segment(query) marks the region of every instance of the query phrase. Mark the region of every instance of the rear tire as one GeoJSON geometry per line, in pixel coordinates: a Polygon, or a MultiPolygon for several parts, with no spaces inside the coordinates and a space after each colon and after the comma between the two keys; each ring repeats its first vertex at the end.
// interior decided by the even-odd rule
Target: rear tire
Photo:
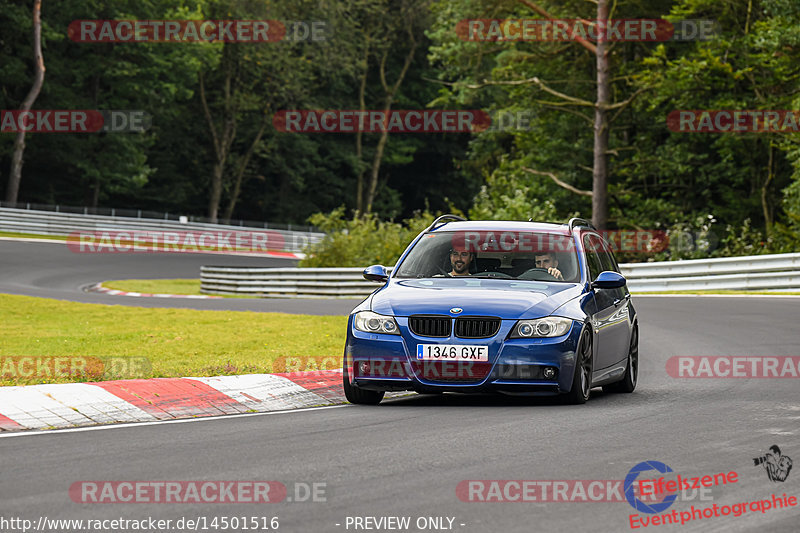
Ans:
{"type": "Polygon", "coordinates": [[[354,386],[350,382],[347,365],[343,365],[343,387],[346,399],[352,404],[371,405],[375,405],[379,404],[385,395],[385,391],[376,391],[364,390],[354,386]]]}
{"type": "Polygon", "coordinates": [[[607,393],[630,393],[634,391],[637,385],[639,370],[638,345],[638,323],[632,331],[627,364],[625,373],[622,380],[603,387],[603,391],[607,393]]]}
{"type": "Polygon", "coordinates": [[[569,393],[565,394],[565,399],[567,403],[575,405],[584,404],[589,399],[591,391],[592,368],[593,364],[592,351],[592,337],[589,325],[585,325],[580,337],[576,351],[576,359],[572,387],[569,393]]]}

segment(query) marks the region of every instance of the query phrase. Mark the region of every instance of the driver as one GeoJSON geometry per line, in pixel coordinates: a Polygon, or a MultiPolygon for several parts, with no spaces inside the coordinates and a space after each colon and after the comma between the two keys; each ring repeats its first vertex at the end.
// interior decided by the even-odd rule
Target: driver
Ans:
{"type": "Polygon", "coordinates": [[[565,280],[561,272],[558,268],[559,262],[554,252],[544,252],[535,254],[535,266],[538,268],[546,269],[549,274],[553,276],[557,280],[565,280]]]}
{"type": "Polygon", "coordinates": [[[467,251],[459,251],[451,248],[449,255],[451,266],[451,270],[448,274],[451,276],[470,276],[469,267],[474,258],[474,254],[467,251]]]}

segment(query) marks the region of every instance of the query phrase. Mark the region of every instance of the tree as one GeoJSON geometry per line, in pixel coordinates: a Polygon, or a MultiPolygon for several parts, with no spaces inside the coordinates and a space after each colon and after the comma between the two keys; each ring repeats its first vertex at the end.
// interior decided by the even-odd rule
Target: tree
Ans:
{"type": "MultiPolygon", "coordinates": [[[[218,56],[205,72],[201,72],[198,79],[199,97],[212,145],[213,160],[208,201],[208,216],[212,221],[217,222],[224,193],[228,191],[228,202],[224,214],[224,219],[230,219],[240,195],[248,166],[262,146],[273,112],[307,100],[309,84],[314,81],[312,65],[317,51],[313,45],[290,41],[247,44],[226,42],[218,46],[218,56]],[[209,84],[215,85],[212,93],[209,84]],[[243,129],[247,137],[242,139],[243,129]]],[[[283,6],[264,5],[257,3],[237,5],[236,19],[275,19],[308,20],[314,7],[313,3],[305,1],[283,6]]],[[[213,7],[211,14],[231,9],[226,2],[213,7]]]]}
{"type": "MultiPolygon", "coordinates": [[[[621,141],[611,137],[612,124],[647,87],[631,88],[623,66],[611,77],[613,58],[625,58],[642,43],[608,43],[601,30],[596,44],[576,36],[572,42],[459,42],[446,34],[460,18],[528,18],[532,11],[545,19],[580,18],[588,24],[604,27],[610,16],[608,0],[598,0],[593,20],[574,16],[583,11],[582,3],[521,0],[500,3],[473,0],[464,6],[441,8],[432,54],[445,66],[440,77],[449,89],[449,99],[460,103],[479,101],[481,92],[488,91],[487,100],[496,112],[513,112],[526,109],[535,111],[530,130],[506,133],[514,139],[514,157],[506,159],[502,165],[534,175],[549,178],[553,184],[577,198],[552,192],[561,211],[572,212],[583,201],[579,198],[590,198],[593,221],[598,228],[606,227],[608,223],[609,155],[620,153],[611,143],[621,141]],[[585,171],[591,172],[591,187],[580,186],[585,171]],[[582,141],[588,126],[592,128],[592,143],[588,145],[582,141]],[[530,145],[535,151],[522,150],[523,145],[530,145]],[[588,164],[580,165],[585,153],[588,164]],[[537,145],[551,150],[535,150],[537,145]]],[[[639,2],[617,6],[617,10],[629,9],[642,18],[639,2]]]]}
{"type": "MultiPolygon", "coordinates": [[[[764,110],[798,109],[797,89],[800,84],[800,8],[796,2],[780,0],[743,0],[722,4],[691,0],[681,0],[674,3],[668,16],[671,20],[704,18],[718,21],[718,35],[704,42],[659,45],[642,62],[636,84],[652,86],[649,98],[635,105],[635,115],[658,117],[659,125],[671,111],[679,109],[711,109],[764,110]]],[[[791,220],[790,183],[799,176],[796,165],[798,134],[773,132],[711,133],[670,132],[664,128],[645,128],[638,124],[631,129],[637,149],[621,179],[628,190],[649,192],[674,205],[684,214],[712,214],[741,238],[764,231],[759,240],[768,243],[775,227],[791,220]]]]}
{"type": "MultiPolygon", "coordinates": [[[[388,33],[391,37],[383,42],[378,68],[378,73],[382,90],[382,110],[387,116],[412,63],[417,50],[429,2],[425,0],[403,0],[400,4],[399,12],[394,13],[390,10],[388,15],[399,18],[402,22],[401,26],[396,28],[387,27],[388,33]],[[387,60],[391,50],[401,43],[406,43],[407,49],[402,64],[393,84],[387,78],[387,60]]],[[[377,189],[380,168],[388,138],[388,132],[385,128],[380,135],[373,159],[366,196],[363,208],[365,212],[371,212],[377,189]]],[[[359,197],[363,193],[359,189],[359,197]]]]}
{"type": "MultiPolygon", "coordinates": [[[[31,109],[39,94],[44,83],[45,69],[42,48],[41,0],[34,0],[32,13],[33,33],[34,80],[31,88],[20,107],[20,111],[26,112],[31,109]]],[[[26,133],[24,129],[17,133],[15,141],[7,190],[6,202],[16,203],[18,199],[19,188],[22,176],[23,156],[25,148],[25,139],[26,133]]]]}

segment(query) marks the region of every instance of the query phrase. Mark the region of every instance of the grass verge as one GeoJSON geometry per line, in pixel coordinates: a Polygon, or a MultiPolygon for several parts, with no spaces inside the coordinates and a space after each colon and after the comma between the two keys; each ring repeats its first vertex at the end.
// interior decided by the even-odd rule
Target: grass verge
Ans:
{"type": "Polygon", "coordinates": [[[135,292],[157,294],[194,295],[200,295],[200,279],[130,279],[128,280],[115,280],[103,282],[102,285],[105,288],[130,292],[135,292]]]}
{"type": "MultiPolygon", "coordinates": [[[[192,295],[202,295],[201,290],[201,283],[200,279],[130,279],[128,280],[115,280],[103,282],[102,287],[115,290],[153,294],[192,295]]],[[[259,296],[254,294],[246,294],[218,295],[213,295],[225,298],[259,298],[259,296]]]]}
{"type": "Polygon", "coordinates": [[[52,235],[46,235],[34,234],[11,232],[4,232],[0,231],[0,237],[14,238],[37,239],[59,240],[66,241],[68,236],[52,235]]]}
{"type": "Polygon", "coordinates": [[[686,295],[800,295],[800,292],[782,292],[766,291],[744,290],[703,290],[699,291],[660,291],[638,292],[633,292],[632,296],[641,295],[658,295],[663,294],[686,295]]]}
{"type": "MultiPolygon", "coordinates": [[[[200,295],[200,279],[148,280],[119,280],[104,282],[103,286],[107,288],[131,292],[153,293],[187,295],[200,295]]],[[[800,295],[800,292],[741,291],[731,290],[706,290],[704,291],[662,291],[636,292],[632,295],[656,295],[663,294],[686,295],[721,295],[800,295]]],[[[223,295],[227,297],[250,298],[257,296],[243,295],[223,295]]]]}
{"type": "Polygon", "coordinates": [[[135,358],[148,361],[146,367],[139,366],[134,378],[197,376],[270,372],[277,358],[289,357],[316,358],[341,357],[345,339],[347,316],[320,316],[228,311],[206,311],[179,309],[152,309],[68,302],[32,297],[0,294],[0,322],[3,326],[3,341],[0,345],[0,385],[94,381],[113,378],[118,376],[98,375],[87,379],[85,375],[49,375],[43,370],[35,369],[32,376],[25,376],[18,362],[19,358],[70,357],[96,357],[135,358]]]}

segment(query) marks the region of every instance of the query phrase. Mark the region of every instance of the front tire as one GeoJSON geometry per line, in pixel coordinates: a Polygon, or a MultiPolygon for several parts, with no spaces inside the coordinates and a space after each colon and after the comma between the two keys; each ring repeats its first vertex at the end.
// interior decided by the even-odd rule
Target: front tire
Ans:
{"type": "Polygon", "coordinates": [[[626,370],[622,380],[603,387],[603,391],[607,393],[630,393],[634,391],[637,385],[639,370],[638,343],[638,323],[632,331],[626,370]]]}
{"type": "Polygon", "coordinates": [[[352,404],[371,405],[376,405],[380,403],[386,393],[382,391],[372,391],[360,389],[350,383],[347,364],[343,365],[343,387],[346,399],[352,404]]]}
{"type": "Polygon", "coordinates": [[[567,403],[575,405],[584,404],[589,399],[591,391],[591,384],[593,364],[592,349],[592,336],[590,331],[590,327],[586,325],[580,337],[576,351],[576,360],[571,391],[564,396],[567,403]]]}

